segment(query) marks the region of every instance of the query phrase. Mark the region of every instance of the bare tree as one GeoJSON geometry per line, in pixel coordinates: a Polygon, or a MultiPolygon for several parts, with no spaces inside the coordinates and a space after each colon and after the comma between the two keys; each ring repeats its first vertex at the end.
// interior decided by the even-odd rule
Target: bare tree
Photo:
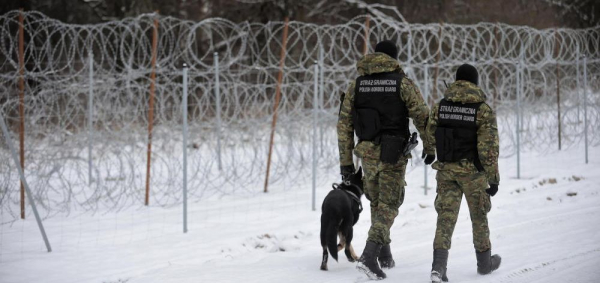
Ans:
{"type": "Polygon", "coordinates": [[[136,16],[143,13],[150,13],[157,10],[163,15],[198,21],[209,17],[221,17],[236,22],[246,21],[255,22],[282,21],[286,16],[293,20],[323,24],[335,24],[344,23],[357,16],[366,14],[397,21],[404,21],[415,23],[444,22],[448,23],[469,24],[480,22],[501,22],[516,25],[528,25],[536,28],[563,27],[583,28],[600,25],[600,3],[596,0],[548,0],[534,1],[512,0],[495,1],[491,0],[423,0],[417,1],[395,0],[344,0],[338,1],[322,0],[140,0],[3,0],[0,10],[0,14],[16,9],[35,10],[65,22],[82,24],[101,22],[136,16]]]}

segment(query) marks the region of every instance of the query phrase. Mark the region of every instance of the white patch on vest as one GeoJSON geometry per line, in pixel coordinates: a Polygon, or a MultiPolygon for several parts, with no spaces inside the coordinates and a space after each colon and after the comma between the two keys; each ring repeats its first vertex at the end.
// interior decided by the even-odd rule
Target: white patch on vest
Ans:
{"type": "Polygon", "coordinates": [[[361,80],[359,86],[359,92],[364,93],[372,92],[387,93],[397,93],[397,80],[389,79],[384,79],[380,80],[374,79],[369,80],[361,80]]]}
{"type": "Polygon", "coordinates": [[[440,118],[443,119],[461,120],[463,120],[463,115],[457,114],[452,114],[440,113],[440,118]]]}
{"type": "Polygon", "coordinates": [[[440,112],[460,113],[463,114],[475,115],[476,114],[476,110],[474,108],[455,106],[440,106],[440,112]]]}
{"type": "Polygon", "coordinates": [[[440,112],[440,119],[448,119],[453,120],[473,122],[475,121],[476,109],[467,107],[455,106],[446,106],[442,105],[439,110],[440,112]]]}

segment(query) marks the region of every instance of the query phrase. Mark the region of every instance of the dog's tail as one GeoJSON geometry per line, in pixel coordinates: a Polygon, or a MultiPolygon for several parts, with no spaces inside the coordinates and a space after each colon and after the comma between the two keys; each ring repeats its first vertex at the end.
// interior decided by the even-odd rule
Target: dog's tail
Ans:
{"type": "Polygon", "coordinates": [[[336,261],[338,261],[338,257],[337,238],[337,231],[335,223],[331,222],[330,222],[328,226],[327,224],[325,236],[326,234],[326,244],[330,254],[336,261]]]}

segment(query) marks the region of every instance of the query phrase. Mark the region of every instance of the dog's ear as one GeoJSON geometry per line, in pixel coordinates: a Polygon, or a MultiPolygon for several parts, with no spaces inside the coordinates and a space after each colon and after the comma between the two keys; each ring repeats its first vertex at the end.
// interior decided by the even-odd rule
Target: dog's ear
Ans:
{"type": "Polygon", "coordinates": [[[362,179],[362,165],[361,168],[360,166],[355,174],[359,179],[362,179]]]}

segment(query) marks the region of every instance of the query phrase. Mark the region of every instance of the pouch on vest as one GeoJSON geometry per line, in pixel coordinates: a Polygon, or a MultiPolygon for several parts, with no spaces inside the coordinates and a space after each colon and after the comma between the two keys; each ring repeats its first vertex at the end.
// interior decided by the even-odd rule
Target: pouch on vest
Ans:
{"type": "Polygon", "coordinates": [[[381,138],[381,145],[380,160],[385,163],[396,164],[402,154],[405,142],[405,138],[400,136],[396,136],[382,135],[381,138]]]}
{"type": "Polygon", "coordinates": [[[381,127],[380,122],[379,114],[376,110],[372,109],[356,109],[354,115],[352,115],[353,119],[354,127],[356,134],[360,140],[371,141],[375,139],[378,135],[381,127]]]}
{"type": "Polygon", "coordinates": [[[454,161],[454,155],[453,157],[454,149],[454,130],[450,128],[438,127],[435,133],[436,143],[436,151],[438,154],[437,159],[441,162],[454,161]]]}

